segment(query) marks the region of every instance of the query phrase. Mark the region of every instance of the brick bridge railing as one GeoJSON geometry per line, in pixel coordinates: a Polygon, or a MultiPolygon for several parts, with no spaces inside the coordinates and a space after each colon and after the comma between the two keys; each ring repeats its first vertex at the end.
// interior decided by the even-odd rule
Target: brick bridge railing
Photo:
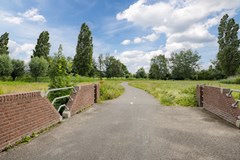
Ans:
{"type": "MultiPolygon", "coordinates": [[[[13,144],[21,139],[26,136],[39,131],[57,123],[61,121],[62,117],[57,111],[49,100],[44,96],[42,96],[41,92],[38,91],[36,92],[20,93],[16,94],[0,95],[0,152],[5,147],[9,145],[13,144]]],[[[80,110],[91,105],[98,100],[99,96],[99,84],[91,84],[89,85],[84,85],[76,87],[77,91],[76,93],[73,93],[73,100],[67,104],[69,111],[72,115],[76,113],[80,110]]]]}
{"type": "Polygon", "coordinates": [[[203,85],[197,85],[197,91],[196,89],[197,94],[197,98],[198,106],[201,107],[202,107],[211,112],[215,114],[225,120],[235,125],[239,128],[240,128],[240,110],[236,102],[232,96],[230,91],[232,91],[229,89],[221,88],[203,85]]]}

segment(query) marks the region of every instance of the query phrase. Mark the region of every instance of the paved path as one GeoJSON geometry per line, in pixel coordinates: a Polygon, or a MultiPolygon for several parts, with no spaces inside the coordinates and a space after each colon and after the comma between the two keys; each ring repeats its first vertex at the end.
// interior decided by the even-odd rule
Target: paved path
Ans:
{"type": "Polygon", "coordinates": [[[0,159],[12,160],[10,159],[23,160],[96,160],[100,159],[105,160],[132,160],[177,159],[190,160],[194,159],[205,160],[215,160],[225,159],[227,160],[240,159],[240,130],[218,119],[218,118],[199,108],[173,107],[163,107],[152,96],[141,90],[129,86],[125,83],[125,92],[120,98],[106,102],[100,105],[96,105],[90,109],[83,113],[76,115],[59,126],[33,140],[33,141],[27,144],[18,146],[6,152],[0,153],[0,159]]]}

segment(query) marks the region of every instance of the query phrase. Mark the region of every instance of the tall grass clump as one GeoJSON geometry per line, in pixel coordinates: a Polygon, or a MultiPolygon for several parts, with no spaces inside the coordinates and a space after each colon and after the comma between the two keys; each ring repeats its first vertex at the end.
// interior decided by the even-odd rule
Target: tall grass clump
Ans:
{"type": "Polygon", "coordinates": [[[106,100],[110,100],[118,97],[124,92],[124,88],[120,83],[122,82],[116,81],[100,81],[100,100],[102,101],[106,100]]]}
{"type": "Polygon", "coordinates": [[[159,100],[162,105],[169,106],[196,106],[196,85],[189,81],[134,81],[129,83],[129,84],[133,86],[144,90],[151,94],[159,100]]]}
{"type": "Polygon", "coordinates": [[[227,84],[240,84],[240,76],[234,76],[230,77],[226,79],[220,80],[220,83],[227,84]]]}

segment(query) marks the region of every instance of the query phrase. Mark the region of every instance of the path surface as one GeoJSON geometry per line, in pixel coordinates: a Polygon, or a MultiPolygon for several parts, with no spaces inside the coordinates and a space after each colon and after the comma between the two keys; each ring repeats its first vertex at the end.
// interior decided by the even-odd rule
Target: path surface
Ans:
{"type": "Polygon", "coordinates": [[[0,160],[4,159],[9,160],[13,159],[20,160],[84,160],[130,160],[179,159],[188,160],[197,159],[201,160],[240,159],[240,130],[222,121],[199,108],[173,107],[163,107],[152,96],[141,90],[129,86],[125,83],[125,93],[117,99],[108,101],[103,104],[95,106],[83,113],[76,115],[59,126],[33,140],[33,141],[27,144],[18,146],[6,152],[0,153],[0,160]]]}

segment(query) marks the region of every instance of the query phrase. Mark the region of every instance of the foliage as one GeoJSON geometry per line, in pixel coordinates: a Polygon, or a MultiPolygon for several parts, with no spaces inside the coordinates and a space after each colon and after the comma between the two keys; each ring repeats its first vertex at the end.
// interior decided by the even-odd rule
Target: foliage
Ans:
{"type": "Polygon", "coordinates": [[[92,38],[92,34],[89,28],[86,23],[83,23],[81,27],[81,29],[80,33],[78,37],[78,41],[76,49],[76,55],[74,56],[73,65],[73,69],[74,73],[78,74],[82,76],[89,76],[89,74],[92,68],[92,61],[93,49],[92,38]]]}
{"type": "Polygon", "coordinates": [[[160,56],[156,56],[151,59],[151,64],[149,72],[149,78],[152,79],[167,79],[168,73],[167,62],[168,64],[167,60],[164,55],[158,55],[160,56]]]}
{"type": "Polygon", "coordinates": [[[207,70],[203,70],[196,72],[196,76],[195,79],[198,80],[215,80],[224,79],[225,77],[224,73],[221,70],[214,68],[210,65],[209,69],[207,70]]]}
{"type": "Polygon", "coordinates": [[[7,56],[9,53],[8,48],[7,44],[8,46],[9,34],[10,33],[5,32],[2,36],[1,34],[0,41],[0,55],[6,54],[7,56]]]}
{"type": "Polygon", "coordinates": [[[138,69],[135,76],[137,78],[147,78],[147,75],[144,68],[142,67],[138,69]]]}
{"type": "Polygon", "coordinates": [[[228,14],[225,14],[222,18],[220,22],[220,24],[218,28],[218,35],[219,51],[217,57],[220,64],[221,68],[227,76],[231,76],[234,75],[240,64],[240,51],[238,50],[240,45],[240,40],[238,39],[238,35],[239,25],[234,22],[236,21],[232,18],[228,19],[228,14]]]}
{"type": "Polygon", "coordinates": [[[37,80],[38,82],[38,77],[40,76],[44,76],[47,72],[48,67],[48,63],[47,60],[46,60],[42,57],[38,58],[40,57],[33,57],[30,62],[29,64],[30,70],[30,72],[33,78],[34,77],[36,82],[37,80]]]}
{"type": "Polygon", "coordinates": [[[4,54],[2,55],[0,55],[0,77],[4,76],[8,76],[11,75],[12,69],[13,71],[13,67],[11,61],[11,60],[8,55],[4,54]]]}
{"type": "Polygon", "coordinates": [[[104,68],[104,58],[102,54],[100,54],[98,58],[98,64],[99,76],[101,80],[102,80],[104,68]]]}
{"type": "Polygon", "coordinates": [[[33,57],[43,57],[47,60],[48,60],[50,48],[51,46],[49,42],[49,35],[48,31],[43,31],[40,35],[37,41],[37,43],[35,47],[35,50],[33,50],[33,57]]]}
{"type": "Polygon", "coordinates": [[[98,72],[99,73],[97,68],[97,64],[94,58],[91,60],[93,60],[92,63],[92,67],[90,72],[89,73],[90,78],[91,77],[95,77],[98,76],[98,72]]]}
{"type": "Polygon", "coordinates": [[[25,66],[24,65],[24,61],[18,60],[14,60],[13,58],[12,62],[13,68],[13,72],[12,70],[11,76],[14,82],[16,78],[16,77],[23,76],[25,71],[24,70],[25,66]]]}
{"type": "Polygon", "coordinates": [[[107,78],[116,77],[125,77],[125,76],[128,72],[125,65],[124,65],[118,60],[113,56],[106,56],[105,59],[104,63],[105,65],[106,70],[105,73],[107,78]]]}
{"type": "MultiPolygon", "coordinates": [[[[57,53],[55,53],[54,57],[53,57],[49,67],[49,73],[50,81],[49,88],[60,88],[72,86],[74,84],[71,84],[71,78],[69,74],[67,73],[68,69],[67,67],[68,62],[66,58],[64,57],[62,51],[63,53],[62,45],[60,45],[57,53]]],[[[65,91],[61,91],[51,92],[49,95],[49,99],[52,101],[54,98],[66,95],[68,95],[72,92],[68,90],[63,90],[65,91]]],[[[56,109],[57,108],[62,104],[63,104],[67,103],[68,99],[62,99],[64,100],[59,100],[55,105],[56,109]]]]}
{"type": "Polygon", "coordinates": [[[229,84],[240,84],[240,76],[231,76],[233,77],[229,77],[226,79],[221,80],[220,83],[229,84]]]}
{"type": "Polygon", "coordinates": [[[183,50],[179,52],[181,53],[172,53],[170,60],[171,64],[172,74],[172,78],[175,79],[179,80],[186,79],[190,79],[195,73],[196,69],[200,68],[199,67],[198,61],[200,60],[200,57],[196,51],[194,52],[191,50],[183,50]]]}
{"type": "Polygon", "coordinates": [[[119,97],[124,91],[124,90],[123,86],[121,86],[119,81],[101,81],[100,84],[100,99],[101,101],[113,99],[119,97]]]}

